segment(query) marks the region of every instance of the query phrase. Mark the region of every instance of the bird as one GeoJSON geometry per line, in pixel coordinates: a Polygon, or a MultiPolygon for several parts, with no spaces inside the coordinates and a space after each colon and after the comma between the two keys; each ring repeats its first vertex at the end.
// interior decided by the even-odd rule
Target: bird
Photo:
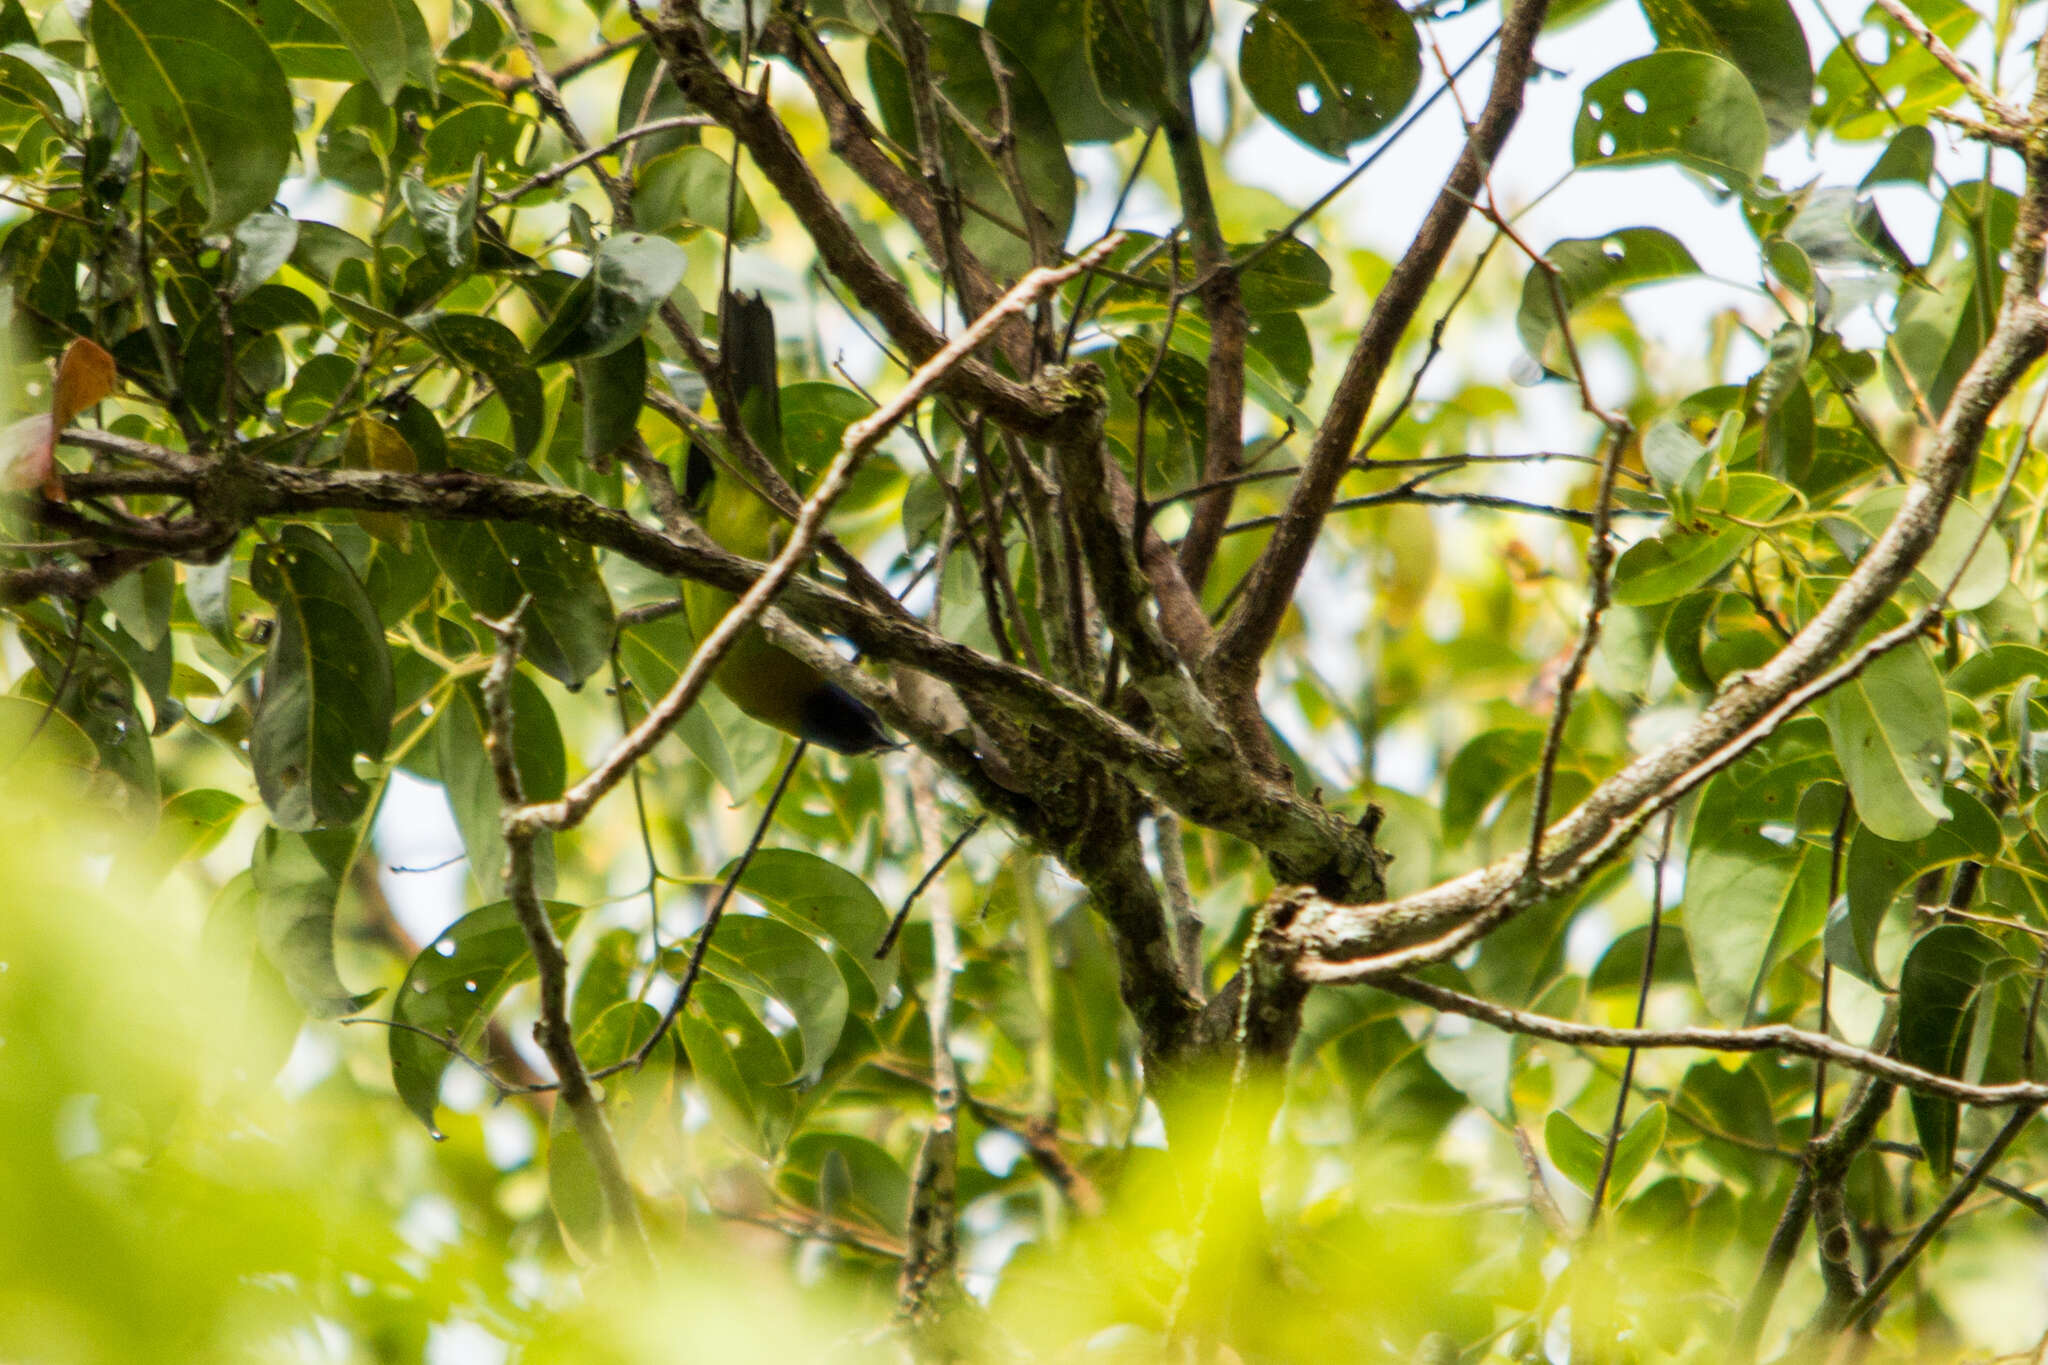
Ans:
{"type": "MultiPolygon", "coordinates": [[[[743,632],[713,672],[713,683],[745,715],[796,737],[847,756],[897,748],[872,709],[817,669],[770,642],[757,623],[743,632]]],[[[719,414],[729,429],[741,426],[786,478],[792,472],[784,449],[777,372],[777,340],[773,311],[758,292],[747,298],[728,291],[722,300],[720,326],[721,355],[739,411],[719,414]]],[[[789,522],[731,466],[720,466],[693,440],[686,455],[683,496],[707,534],[726,550],[757,560],[769,559],[781,548],[789,522]]],[[[683,610],[693,632],[701,640],[734,604],[736,595],[692,580],[682,587],[683,610]]]]}

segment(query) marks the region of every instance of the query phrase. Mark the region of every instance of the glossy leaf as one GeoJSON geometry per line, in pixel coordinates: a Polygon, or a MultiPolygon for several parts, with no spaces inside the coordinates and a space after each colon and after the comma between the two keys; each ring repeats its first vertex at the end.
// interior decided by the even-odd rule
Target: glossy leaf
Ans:
{"type": "MultiPolygon", "coordinates": [[[[2011,576],[2011,562],[2004,538],[1988,525],[1984,515],[1962,497],[1951,502],[1934,542],[1914,568],[1914,581],[1930,602],[1939,592],[1948,591],[1948,603],[1960,610],[1974,610],[1991,602],[2005,587],[2011,576]]],[[[1878,488],[1859,501],[1851,513],[1855,523],[1874,539],[1888,526],[1907,496],[1905,487],[1878,488]]]]}
{"type": "Polygon", "coordinates": [[[1626,605],[1648,605],[1679,598],[1711,582],[1737,559],[1758,534],[1754,523],[1776,516],[1795,500],[1791,488],[1762,474],[1737,473],[1709,482],[1701,492],[1698,527],[1671,525],[1657,536],[1631,545],[1615,565],[1614,601],[1626,605]]]}
{"type": "Polygon", "coordinates": [[[409,80],[417,80],[432,89],[436,58],[427,27],[413,0],[299,0],[329,24],[341,38],[369,78],[384,103],[391,104],[409,80]]]}
{"type": "MultiPolygon", "coordinates": [[[[782,1085],[814,1079],[838,1044],[849,1011],[848,987],[830,956],[810,937],[780,921],[748,915],[728,915],[720,922],[704,959],[704,971],[737,992],[761,1015],[772,1000],[796,1019],[795,1036],[775,1044],[784,1061],[780,1071],[755,1078],[755,1084],[782,1085]]],[[[681,971],[694,938],[669,954],[677,961],[671,970],[681,971]]]]}
{"type": "Polygon", "coordinates": [[[543,389],[525,348],[510,330],[492,318],[461,313],[441,312],[413,319],[411,324],[433,345],[458,364],[481,373],[493,385],[510,418],[516,452],[523,456],[531,453],[543,434],[546,416],[543,389]]]}
{"type": "MultiPolygon", "coordinates": [[[[1567,309],[1573,311],[1611,293],[1639,286],[1698,274],[1699,266],[1680,240],[1659,228],[1624,228],[1597,238],[1563,239],[1552,244],[1544,254],[1556,271],[1567,309]]],[[[1530,355],[1541,360],[1552,355],[1560,321],[1548,272],[1533,266],[1524,282],[1517,329],[1530,355]]]]}
{"type": "Polygon", "coordinates": [[[1075,41],[1075,35],[1083,33],[1095,0],[991,0],[985,19],[986,26],[1006,48],[1016,54],[1044,94],[1058,124],[1061,139],[1069,143],[1114,142],[1130,134],[1133,125],[1104,101],[1090,65],[1088,44],[1075,41]]]}
{"type": "MultiPolygon", "coordinates": [[[[1605,1136],[1589,1133],[1562,1110],[1553,1110],[1545,1122],[1545,1144],[1547,1153],[1561,1172],[1584,1192],[1590,1194],[1596,1184],[1604,1158],[1605,1136]]],[[[1662,1103],[1651,1103],[1639,1113],[1617,1140],[1606,1194],[1607,1202],[1618,1202],[1655,1155],[1662,1142],[1666,1125],[1666,1113],[1662,1103]]]]}
{"type": "Polygon", "coordinates": [[[1711,1016],[1726,1025],[1749,1023],[1772,966],[1820,932],[1827,909],[1827,849],[1797,837],[1799,799],[1815,782],[1833,776],[1833,764],[1823,756],[1807,756],[1760,771],[1745,765],[1715,777],[1702,792],[1685,872],[1685,928],[1696,980],[1711,1016]]]}
{"type": "Polygon", "coordinates": [[[714,1120],[729,1138],[760,1157],[772,1157],[786,1141],[795,1116],[796,1098],[789,1086],[789,1060],[780,1043],[735,991],[718,980],[699,979],[690,1008],[675,1023],[696,1083],[714,1120]]]}
{"type": "Polygon", "coordinates": [[[2003,842],[1997,819],[1977,799],[1961,788],[1952,788],[1945,794],[1952,816],[1923,839],[1908,843],[1890,841],[1869,828],[1860,829],[1850,844],[1842,873],[1845,901],[1840,913],[1846,918],[1844,941],[1831,922],[1830,957],[1840,966],[1880,989],[1885,988],[1876,963],[1876,944],[1883,918],[1900,891],[1925,873],[1967,861],[1990,863],[1997,858],[2003,842]],[[1841,953],[1834,945],[1845,941],[1854,947],[1853,953],[1841,953]]]}
{"type": "Polygon", "coordinates": [[[252,583],[278,609],[250,741],[250,757],[263,798],[279,828],[298,831],[353,822],[365,809],[372,787],[355,769],[359,757],[372,763],[382,758],[391,726],[394,696],[390,657],[376,611],[353,571],[332,544],[310,528],[290,525],[279,535],[276,549],[259,552],[252,562],[252,583]]]}
{"type": "Polygon", "coordinates": [[[877,960],[875,953],[893,916],[866,883],[845,868],[814,853],[795,849],[763,849],[754,856],[737,887],[778,919],[803,932],[828,939],[840,949],[842,972],[849,966],[858,970],[848,974],[848,986],[855,991],[853,1007],[872,1016],[897,982],[897,958],[893,955],[877,960]]]}
{"type": "MultiPolygon", "coordinates": [[[[488,897],[499,893],[506,856],[500,819],[503,807],[487,745],[488,715],[482,692],[472,679],[451,688],[434,722],[436,766],[460,831],[474,884],[488,897]]],[[[510,690],[513,709],[513,750],[523,794],[528,801],[547,801],[560,797],[566,782],[566,752],[555,713],[538,686],[523,672],[515,672],[510,690]]],[[[536,886],[542,896],[552,893],[554,881],[553,836],[544,835],[535,842],[536,886]]]]}
{"type": "Polygon", "coordinates": [[[750,242],[759,239],[762,229],[759,213],[744,185],[732,186],[730,160],[706,146],[684,146],[646,160],[640,169],[633,197],[635,220],[646,232],[670,234],[685,240],[704,228],[725,235],[729,218],[735,242],[750,242]]]}
{"type": "Polygon", "coordinates": [[[225,229],[269,205],[284,177],[294,147],[292,97],[275,56],[256,28],[226,0],[104,0],[91,6],[90,37],[110,94],[135,129],[149,155],[166,166],[189,166],[202,189],[210,230],[225,229]]]}

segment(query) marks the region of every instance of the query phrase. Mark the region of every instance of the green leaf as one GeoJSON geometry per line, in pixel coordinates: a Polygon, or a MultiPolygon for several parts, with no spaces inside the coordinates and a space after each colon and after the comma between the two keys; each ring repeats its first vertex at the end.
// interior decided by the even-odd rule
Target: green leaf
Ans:
{"type": "MultiPolygon", "coordinates": [[[[619,655],[641,715],[674,686],[697,643],[682,612],[635,624],[619,633],[619,655]]],[[[750,796],[706,706],[701,704],[687,711],[672,733],[735,801],[750,796]]]]}
{"type": "Polygon", "coordinates": [[[235,246],[234,266],[227,290],[230,300],[243,299],[275,274],[293,254],[298,241],[299,225],[287,215],[259,212],[248,216],[235,226],[233,234],[235,246]]]}
{"type": "Polygon", "coordinates": [[[525,658],[544,673],[573,688],[606,664],[614,625],[613,607],[588,545],[571,544],[544,528],[515,522],[429,522],[425,537],[437,563],[474,613],[495,619],[507,617],[528,595],[532,598],[520,620],[525,633],[525,658]]]}
{"type": "Polygon", "coordinates": [[[345,83],[358,81],[363,73],[362,66],[331,26],[293,0],[257,0],[253,16],[287,77],[335,81],[345,83]]]}
{"type": "Polygon", "coordinates": [[[1796,494],[1786,485],[1763,474],[1738,472],[1708,482],[1701,493],[1700,527],[1670,524],[1658,536],[1629,546],[1615,566],[1614,600],[1624,605],[1648,605],[1679,598],[1709,583],[1731,565],[1758,534],[1753,524],[1773,518],[1795,500],[1796,494]]]}
{"type": "MultiPolygon", "coordinates": [[[[1961,611],[1982,608],[1999,595],[2011,578],[2011,559],[2004,540],[1973,505],[1959,497],[1951,501],[1934,543],[1914,568],[1913,580],[1929,600],[1955,582],[1948,603],[1961,611]]],[[[1908,489],[1895,485],[1871,491],[1850,510],[1850,517],[1873,540],[1891,523],[1904,501],[1908,489]]]]}
{"type": "Polygon", "coordinates": [[[609,1217],[601,1177],[578,1124],[567,1104],[556,1104],[549,1115],[547,1165],[549,1202],[565,1242],[580,1259],[592,1262],[603,1259],[608,1245],[609,1217]]]}
{"type": "Polygon", "coordinates": [[[795,1116],[797,1096],[789,1086],[789,1059],[776,1038],[734,990],[717,980],[699,979],[689,1008],[675,1023],[700,1095],[718,1126],[734,1141],[759,1156],[772,1159],[787,1139],[795,1116]]]}
{"type": "Polygon", "coordinates": [[[1926,644],[1912,640],[1870,661],[1859,674],[1828,694],[1820,706],[1860,818],[1874,833],[1896,842],[1911,842],[1929,835],[1949,814],[1941,793],[1949,740],[1948,713],[1940,677],[1926,644]]]}
{"type": "Polygon", "coordinates": [[[1786,0],[1639,0],[1662,48],[1711,53],[1733,64],[1745,75],[1767,120],[1772,144],[1780,142],[1805,128],[1813,109],[1812,59],[1798,18],[1786,0]]]}
{"type": "MultiPolygon", "coordinates": [[[[1900,1060],[1939,1074],[1961,1078],[1982,990],[2016,965],[1996,942],[1969,925],[1937,925],[1918,940],[1908,954],[1900,977],[1898,1045],[1900,1060]]],[[[1958,1121],[1957,1102],[1915,1092],[1909,1100],[1929,1170],[1945,1185],[1955,1156],[1958,1121]]]]}
{"type": "Polygon", "coordinates": [[[2033,646],[2009,643],[1996,645],[1967,659],[1950,674],[1947,685],[1950,690],[1974,699],[1981,699],[2009,689],[2024,679],[2048,677],[2048,652],[2033,646]]]}
{"type": "Polygon", "coordinates": [[[1332,272],[1328,262],[1310,246],[1291,236],[1258,244],[1232,243],[1227,248],[1234,259],[1246,259],[1255,251],[1259,255],[1240,271],[1241,297],[1248,312],[1255,314],[1298,310],[1313,307],[1333,297],[1332,272]]]}
{"type": "MultiPolygon", "coordinates": [[[[1605,1154],[1605,1135],[1590,1134],[1562,1110],[1553,1110],[1545,1122],[1545,1144],[1552,1163],[1583,1192],[1590,1194],[1597,1182],[1605,1154]]],[[[1666,1126],[1666,1113],[1662,1103],[1652,1103],[1637,1116],[1617,1140],[1606,1197],[1609,1203],[1618,1202],[1661,1146],[1666,1126]]]]}
{"type": "MultiPolygon", "coordinates": [[[[1657,228],[1637,227],[1620,229],[1596,238],[1560,239],[1547,249],[1544,256],[1556,269],[1568,311],[1573,311],[1604,296],[1636,286],[1699,274],[1699,266],[1685,246],[1669,233],[1657,228]]],[[[1547,271],[1533,266],[1525,278],[1516,326],[1530,356],[1545,361],[1561,325],[1547,271]]]]}
{"type": "Polygon", "coordinates": [[[411,78],[424,77],[419,82],[431,91],[436,57],[424,20],[412,0],[298,0],[332,26],[359,63],[383,102],[389,106],[411,78]]]}
{"type": "Polygon", "coordinates": [[[1759,174],[1771,139],[1764,111],[1746,76],[1730,62],[1704,52],[1664,51],[1620,65],[1587,86],[1573,137],[1573,162],[1580,167],[1615,167],[1667,162],[1687,167],[1737,189],[1745,187],[1759,174]]]}
{"type": "Polygon", "coordinates": [[[474,267],[477,251],[475,224],[481,193],[484,167],[480,158],[475,164],[462,194],[453,200],[435,191],[417,176],[408,176],[400,182],[401,194],[427,249],[427,260],[451,275],[458,275],[474,267]]]}
{"type": "Polygon", "coordinates": [[[799,1206],[811,1209],[824,1219],[862,1224],[889,1237],[902,1237],[910,1204],[911,1182],[906,1169],[881,1145],[851,1134],[831,1132],[806,1132],[793,1139],[774,1178],[776,1190],[799,1206]]]}
{"type": "Polygon", "coordinates": [[[222,230],[267,207],[276,195],[295,147],[292,99],[282,70],[261,34],[236,7],[221,0],[99,0],[90,8],[90,37],[108,90],[153,159],[167,166],[186,166],[195,174],[208,210],[207,231],[222,230]]]}
{"type": "Polygon", "coordinates": [[[544,390],[525,348],[508,328],[491,318],[463,313],[439,312],[407,320],[432,345],[458,364],[481,373],[492,383],[510,418],[515,451],[522,457],[531,453],[544,434],[546,419],[544,390]]]}
{"type": "Polygon", "coordinates": [[[582,400],[581,452],[586,461],[595,462],[617,450],[634,435],[645,397],[648,369],[645,341],[636,336],[618,350],[574,362],[582,400]]]}
{"type": "Polygon", "coordinates": [[[1239,76],[1255,105],[1296,139],[1325,155],[1342,161],[1351,146],[1376,134],[1400,114],[1416,93],[1421,77],[1420,41],[1414,22],[1395,0],[1266,0],[1246,23],[1239,51],[1239,76]]]}
{"type": "Polygon", "coordinates": [[[0,102],[23,106],[33,110],[55,128],[68,130],[76,126],[83,113],[68,70],[40,50],[28,44],[10,44],[0,55],[0,102]]]}
{"type": "MultiPolygon", "coordinates": [[[[1082,21],[1087,61],[1102,101],[1134,127],[1149,127],[1159,120],[1168,99],[1161,43],[1155,24],[1156,7],[1148,0],[1084,0],[1082,21]]],[[[1206,46],[1205,35],[1211,24],[1209,0],[1183,0],[1189,34],[1196,35],[1198,49],[1206,46]]],[[[1203,52],[1197,50],[1189,59],[1190,68],[1199,64],[1203,52]]]]}
{"type": "MultiPolygon", "coordinates": [[[[796,1019],[795,1052],[778,1039],[777,1046],[785,1061],[779,1073],[755,1077],[755,1084],[783,1085],[814,1080],[836,1047],[847,1020],[849,1004],[848,986],[830,956],[809,936],[781,921],[749,915],[727,915],[720,921],[705,954],[703,971],[739,993],[765,1019],[767,1002],[773,1000],[796,1019]]],[[[668,953],[672,971],[681,971],[696,943],[696,936],[668,953]]]]}
{"type": "Polygon", "coordinates": [[[380,993],[351,994],[341,982],[335,964],[333,934],[334,913],[344,880],[358,847],[359,831],[348,827],[297,833],[271,826],[259,837],[251,868],[261,900],[257,916],[258,938],[265,954],[306,1012],[314,1018],[334,1018],[357,1011],[380,993]]]}
{"type": "MultiPolygon", "coordinates": [[[[506,854],[501,823],[503,806],[487,745],[488,723],[485,703],[476,681],[468,678],[451,689],[433,723],[437,774],[444,785],[460,833],[475,886],[488,898],[500,894],[506,854]]],[[[530,801],[551,800],[561,795],[566,777],[566,754],[555,714],[537,685],[523,672],[515,672],[512,685],[514,752],[525,798],[530,801]]],[[[539,895],[552,895],[555,883],[554,843],[550,834],[535,841],[535,883],[539,895]]]]}
{"type": "Polygon", "coordinates": [[[1085,32],[1092,0],[991,0],[985,19],[986,26],[1005,47],[1016,54],[1044,94],[1058,123],[1061,139],[1067,143],[1114,142],[1128,135],[1134,125],[1105,103],[1091,70],[1087,43],[1073,41],[1076,34],[1085,32]]]}
{"type": "Polygon", "coordinates": [[[1885,914],[1902,888],[1930,871],[1968,861],[1990,863],[1997,858],[2003,842],[1998,821],[1982,803],[1962,788],[1949,788],[1946,798],[1953,815],[1926,837],[1906,844],[1886,839],[1867,826],[1858,830],[1848,849],[1844,866],[1844,903],[1839,913],[1847,922],[1839,929],[1831,922],[1830,958],[1839,966],[1881,990],[1885,988],[1875,961],[1876,942],[1885,914]],[[1841,946],[1853,946],[1852,954],[1837,951],[1841,946]]]}
{"type": "Polygon", "coordinates": [[[1685,930],[1698,985],[1711,1015],[1718,1021],[1738,1026],[1751,1020],[1770,968],[1821,931],[1826,913],[1826,850],[1797,837],[1799,801],[1811,786],[1834,775],[1833,765],[1824,754],[1810,755],[1760,771],[1745,764],[1715,777],[1701,795],[1685,875],[1685,930]]]}
{"type": "MultiPolygon", "coordinates": [[[[528,941],[511,901],[499,901],[463,915],[416,955],[393,999],[392,1020],[406,1027],[390,1029],[388,1047],[393,1083],[402,1101],[438,1139],[435,1121],[441,1078],[454,1059],[442,1040],[451,1040],[470,1056],[509,988],[537,974],[528,941]]],[[[558,937],[567,937],[583,913],[580,906],[550,902],[545,907],[558,937]]]]}
{"type": "Polygon", "coordinates": [[[646,231],[672,235],[685,241],[705,228],[724,235],[729,216],[735,242],[750,242],[761,236],[761,219],[743,183],[733,188],[729,159],[704,146],[685,146],[644,161],[638,174],[633,197],[635,220],[646,231]]]}
{"type": "Polygon", "coordinates": [[[634,232],[615,233],[599,245],[589,272],[570,289],[532,349],[534,365],[607,355],[638,339],[656,310],[681,282],[689,261],[682,248],[665,238],[634,232]]]}
{"type": "Polygon", "coordinates": [[[355,770],[358,756],[373,762],[382,758],[392,722],[394,691],[389,651],[373,604],[348,564],[330,542],[308,526],[284,527],[275,548],[265,547],[252,559],[252,583],[278,609],[250,739],[250,756],[259,789],[276,825],[288,831],[352,823],[363,812],[372,788],[355,770]]]}
{"type": "Polygon", "coordinates": [[[894,954],[880,960],[875,957],[892,916],[865,882],[839,864],[813,853],[794,849],[762,849],[754,856],[737,888],[777,918],[804,933],[829,939],[841,950],[842,971],[849,964],[858,970],[847,979],[856,996],[851,1005],[865,1014],[874,1015],[896,984],[898,961],[894,954]]]}
{"type": "MultiPolygon", "coordinates": [[[[1053,246],[1064,242],[1073,220],[1078,186],[1051,110],[1024,63],[996,43],[998,56],[1009,73],[1008,100],[1015,161],[1025,203],[1019,204],[998,157],[993,159],[984,142],[1000,133],[1005,96],[992,74],[980,26],[950,15],[925,13],[918,17],[926,32],[931,80],[940,97],[941,142],[953,185],[966,202],[961,238],[999,276],[1016,277],[1031,267],[1026,212],[1038,214],[1041,239],[1053,246]]],[[[903,62],[889,45],[877,40],[867,46],[867,69],[885,129],[902,146],[917,147],[916,123],[903,62]]]]}
{"type": "Polygon", "coordinates": [[[1541,731],[1525,726],[1488,731],[1474,738],[1459,751],[1446,771],[1443,810],[1443,840],[1448,847],[1463,845],[1493,800],[1536,770],[1545,738],[1541,731]]]}
{"type": "Polygon", "coordinates": [[[1931,131],[1925,125],[1911,124],[1900,129],[1856,187],[1861,192],[1878,185],[1898,183],[1926,185],[1934,175],[1936,147],[1931,131]]]}

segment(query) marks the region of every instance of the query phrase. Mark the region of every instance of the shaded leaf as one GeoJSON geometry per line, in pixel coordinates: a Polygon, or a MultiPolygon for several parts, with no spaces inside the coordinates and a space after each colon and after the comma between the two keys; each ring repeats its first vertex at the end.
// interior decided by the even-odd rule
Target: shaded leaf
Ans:
{"type": "MultiPolygon", "coordinates": [[[[1939,1074],[1960,1078],[1982,991],[2005,971],[2018,967],[1997,943],[1969,925],[1950,924],[1933,927],[1915,943],[1902,968],[1899,989],[1898,1049],[1901,1060],[1939,1074]]],[[[1910,1097],[1911,1110],[1930,1171],[1945,1185],[1954,1159],[1958,1124],[1957,1102],[1915,1092],[1910,1097]]]]}
{"type": "MultiPolygon", "coordinates": [[[[510,987],[534,977],[536,970],[530,947],[511,901],[499,901],[463,915],[416,955],[392,1001],[392,1021],[409,1026],[390,1030],[388,1047],[393,1083],[402,1101],[437,1138],[435,1115],[442,1076],[455,1059],[441,1040],[451,1040],[471,1056],[497,1007],[510,987]]],[[[550,902],[545,908],[559,938],[571,932],[583,912],[580,906],[550,902]]]]}
{"type": "Polygon", "coordinates": [[[264,952],[302,1007],[314,1018],[333,1018],[356,1011],[377,997],[378,991],[352,995],[341,982],[335,965],[333,932],[334,914],[347,870],[357,851],[359,831],[346,827],[298,833],[268,826],[259,838],[251,867],[261,900],[257,915],[258,937],[264,952]]]}
{"type": "Polygon", "coordinates": [[[371,786],[355,772],[358,755],[373,762],[383,757],[395,701],[390,656],[376,611],[353,571],[332,544],[307,526],[287,526],[274,547],[261,548],[252,561],[252,584],[278,609],[250,740],[250,756],[260,793],[280,829],[299,830],[350,823],[365,810],[371,786]]]}

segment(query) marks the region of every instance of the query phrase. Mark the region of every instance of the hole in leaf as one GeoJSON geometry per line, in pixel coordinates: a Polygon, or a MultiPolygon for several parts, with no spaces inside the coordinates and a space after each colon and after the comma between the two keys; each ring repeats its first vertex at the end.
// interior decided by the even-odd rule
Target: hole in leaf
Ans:
{"type": "Polygon", "coordinates": [[[444,957],[452,957],[457,950],[457,946],[452,939],[445,938],[440,940],[433,945],[434,951],[439,955],[444,957]]]}
{"type": "Polygon", "coordinates": [[[1608,132],[1603,132],[1597,142],[1597,149],[1600,155],[1607,157],[1615,155],[1617,148],[1617,144],[1613,135],[1608,132]]]}
{"type": "Polygon", "coordinates": [[[1322,105],[1322,99],[1320,94],[1312,83],[1304,82],[1297,87],[1296,96],[1298,105],[1304,114],[1313,114],[1319,111],[1322,105]]]}

